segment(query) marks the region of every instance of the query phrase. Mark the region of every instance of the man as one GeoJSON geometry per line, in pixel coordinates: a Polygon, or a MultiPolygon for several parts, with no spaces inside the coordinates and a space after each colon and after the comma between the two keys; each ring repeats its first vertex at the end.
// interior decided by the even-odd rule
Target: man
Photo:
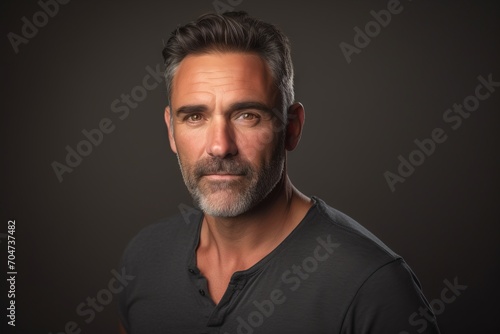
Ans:
{"type": "Polygon", "coordinates": [[[288,40],[276,27],[250,17],[242,12],[221,15],[209,14],[175,30],[163,51],[166,67],[166,81],[169,104],[165,111],[171,149],[176,153],[184,181],[200,210],[185,213],[148,227],[132,240],[124,253],[123,264],[127,273],[135,277],[120,296],[120,312],[123,330],[130,334],[181,333],[302,333],[406,333],[415,325],[420,333],[439,333],[432,312],[421,291],[417,279],[402,259],[355,221],[325,204],[321,199],[302,195],[292,184],[286,173],[286,152],[297,147],[304,123],[304,107],[294,101],[292,65],[288,40]]]}

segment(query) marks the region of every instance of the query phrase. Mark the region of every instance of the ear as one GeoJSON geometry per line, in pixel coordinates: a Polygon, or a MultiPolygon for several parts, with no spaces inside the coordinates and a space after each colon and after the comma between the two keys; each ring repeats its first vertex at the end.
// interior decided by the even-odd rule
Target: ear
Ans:
{"type": "Polygon", "coordinates": [[[305,112],[304,108],[302,104],[297,102],[289,107],[288,112],[288,116],[286,132],[285,148],[289,151],[294,150],[298,144],[300,140],[301,135],[305,120],[305,112]]]}
{"type": "Polygon", "coordinates": [[[165,118],[165,122],[167,126],[169,140],[170,146],[173,152],[177,154],[177,150],[173,133],[173,125],[171,119],[171,111],[169,106],[168,105],[165,109],[164,118],[165,118]]]}

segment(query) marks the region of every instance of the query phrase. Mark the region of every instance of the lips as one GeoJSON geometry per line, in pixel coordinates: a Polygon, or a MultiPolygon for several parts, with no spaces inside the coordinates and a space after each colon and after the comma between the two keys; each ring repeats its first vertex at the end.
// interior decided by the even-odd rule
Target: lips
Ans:
{"type": "Polygon", "coordinates": [[[215,179],[219,179],[232,178],[244,176],[241,174],[233,174],[221,173],[217,173],[215,174],[206,174],[202,176],[205,177],[215,179]]]}

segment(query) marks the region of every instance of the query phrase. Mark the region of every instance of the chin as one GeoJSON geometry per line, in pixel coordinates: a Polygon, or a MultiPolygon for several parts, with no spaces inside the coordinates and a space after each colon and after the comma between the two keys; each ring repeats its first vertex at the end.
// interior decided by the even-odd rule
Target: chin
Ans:
{"type": "Polygon", "coordinates": [[[246,212],[252,207],[248,197],[241,194],[234,194],[233,192],[219,191],[218,192],[207,196],[201,196],[198,201],[199,206],[204,213],[216,217],[229,218],[238,216],[246,212]]]}

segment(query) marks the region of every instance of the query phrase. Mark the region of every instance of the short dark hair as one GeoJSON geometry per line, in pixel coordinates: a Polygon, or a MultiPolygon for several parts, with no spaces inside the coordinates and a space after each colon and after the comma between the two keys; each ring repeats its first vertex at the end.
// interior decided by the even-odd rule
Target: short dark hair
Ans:
{"type": "Polygon", "coordinates": [[[203,54],[213,52],[251,52],[259,54],[267,64],[272,73],[275,84],[280,93],[279,107],[285,116],[288,108],[294,102],[293,71],[289,40],[276,26],[251,17],[245,12],[240,11],[221,14],[210,13],[201,16],[196,20],[180,27],[173,31],[162,52],[166,65],[165,75],[169,105],[171,104],[172,80],[181,61],[189,54],[203,54]]]}

